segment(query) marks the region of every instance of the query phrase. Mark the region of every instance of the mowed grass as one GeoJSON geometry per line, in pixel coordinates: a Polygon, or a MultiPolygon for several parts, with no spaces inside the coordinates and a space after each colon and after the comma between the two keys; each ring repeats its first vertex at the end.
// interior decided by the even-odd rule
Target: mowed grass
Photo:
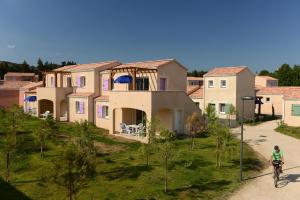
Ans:
{"type": "Polygon", "coordinates": [[[300,127],[291,127],[283,124],[283,125],[278,126],[275,130],[280,133],[290,136],[295,138],[300,139],[300,127]]]}
{"type": "MultiPolygon", "coordinates": [[[[219,169],[215,168],[215,139],[213,136],[196,139],[195,149],[191,150],[188,139],[179,139],[174,141],[176,151],[176,155],[170,167],[169,180],[169,191],[164,194],[163,187],[164,174],[161,156],[157,151],[151,155],[149,168],[145,165],[146,161],[140,150],[142,144],[138,142],[134,142],[116,138],[106,135],[101,129],[97,129],[96,144],[98,149],[97,164],[97,175],[93,180],[89,181],[88,185],[79,192],[77,199],[89,200],[108,199],[222,199],[233,191],[239,187],[239,152],[237,148],[229,154],[223,154],[223,167],[219,169]]],[[[39,146],[35,141],[32,133],[41,120],[29,117],[23,123],[23,131],[17,135],[21,142],[21,148],[13,154],[11,178],[11,183],[7,184],[0,178],[0,197],[5,200],[14,199],[41,199],[54,200],[67,199],[66,189],[50,181],[50,177],[53,167],[53,160],[60,155],[66,141],[65,138],[55,142],[47,142],[45,156],[42,160],[40,157],[39,150],[39,146]]],[[[249,177],[264,167],[253,151],[246,144],[245,149],[245,176],[249,177]]],[[[61,134],[70,137],[74,134],[74,126],[70,123],[59,124],[61,134]]],[[[1,177],[4,177],[5,168],[3,151],[1,151],[0,164],[1,177]]],[[[239,142],[235,139],[230,146],[238,148],[239,142]]],[[[3,147],[3,133],[0,139],[0,151],[3,147]]],[[[2,127],[0,122],[0,133],[4,131],[6,127],[2,127]]]]}

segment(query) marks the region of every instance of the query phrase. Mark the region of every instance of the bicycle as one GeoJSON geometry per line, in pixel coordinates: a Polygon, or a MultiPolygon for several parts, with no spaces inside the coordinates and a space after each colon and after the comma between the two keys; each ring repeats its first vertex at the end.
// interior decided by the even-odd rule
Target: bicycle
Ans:
{"type": "Polygon", "coordinates": [[[277,187],[277,184],[279,180],[280,173],[281,161],[274,160],[273,162],[272,160],[272,163],[274,167],[273,174],[274,172],[273,176],[274,180],[274,186],[277,187]]]}

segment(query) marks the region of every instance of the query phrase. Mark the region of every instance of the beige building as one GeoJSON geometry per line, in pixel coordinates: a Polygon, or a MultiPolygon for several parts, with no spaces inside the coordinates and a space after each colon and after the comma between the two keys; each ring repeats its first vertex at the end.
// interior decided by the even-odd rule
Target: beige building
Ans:
{"type": "Polygon", "coordinates": [[[300,125],[300,88],[292,88],[289,93],[284,95],[283,106],[283,112],[282,119],[286,124],[290,126],[294,126],[299,127],[300,125]]]}
{"type": "Polygon", "coordinates": [[[255,86],[259,88],[260,87],[273,87],[278,86],[278,79],[274,78],[270,76],[258,76],[258,74],[255,78],[255,86]]]}
{"type": "Polygon", "coordinates": [[[199,86],[203,85],[203,77],[194,77],[188,76],[187,79],[187,86],[199,86]]]}
{"type": "MultiPolygon", "coordinates": [[[[77,121],[86,120],[94,123],[99,127],[106,129],[111,133],[123,132],[121,124],[126,124],[135,127],[139,124],[146,124],[146,120],[150,120],[154,118],[158,119],[163,127],[178,133],[185,133],[185,120],[187,116],[194,112],[201,112],[198,106],[190,99],[186,93],[187,81],[187,69],[175,60],[171,59],[163,60],[150,61],[122,64],[116,61],[77,65],[66,66],[47,73],[45,75],[43,87],[38,87],[34,90],[26,93],[27,96],[36,95],[37,103],[30,105],[36,109],[36,116],[40,116],[46,113],[51,113],[57,120],[64,121],[77,121]]],[[[28,109],[28,103],[23,109],[28,109]]]]}
{"type": "MultiPolygon", "coordinates": [[[[242,97],[247,96],[255,97],[255,75],[247,67],[243,66],[238,66],[234,67],[222,67],[214,68],[204,75],[204,92],[203,90],[204,108],[210,105],[214,107],[218,117],[222,119],[227,119],[229,114],[230,107],[233,106],[237,110],[236,115],[230,117],[234,119],[238,120],[242,114],[242,97]]],[[[244,103],[244,120],[251,120],[254,118],[255,102],[254,100],[245,100],[244,103]]]]}
{"type": "Polygon", "coordinates": [[[100,90],[100,96],[95,99],[95,119],[96,126],[107,129],[112,133],[121,131],[120,123],[131,124],[139,124],[151,119],[158,119],[163,127],[178,133],[185,133],[185,127],[184,125],[186,117],[193,112],[201,112],[196,105],[186,94],[186,79],[187,69],[175,60],[163,60],[139,62],[123,64],[108,70],[99,73],[102,87],[100,90]]]}
{"type": "Polygon", "coordinates": [[[93,63],[89,64],[73,65],[62,67],[50,72],[47,72],[44,79],[45,87],[37,87],[37,97],[38,103],[37,112],[37,116],[41,116],[44,112],[50,112],[57,120],[64,121],[77,121],[86,120],[93,123],[94,117],[94,106],[93,102],[94,98],[98,96],[100,91],[99,92],[100,85],[99,72],[119,65],[119,61],[109,61],[107,62],[93,63]]]}

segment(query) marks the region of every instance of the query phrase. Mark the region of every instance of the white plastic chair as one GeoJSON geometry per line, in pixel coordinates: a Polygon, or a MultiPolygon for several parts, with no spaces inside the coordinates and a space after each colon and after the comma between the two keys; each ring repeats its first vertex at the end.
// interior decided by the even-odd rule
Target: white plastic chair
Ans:
{"type": "Polygon", "coordinates": [[[46,118],[50,115],[50,111],[45,111],[45,113],[41,114],[42,118],[46,118]]]}

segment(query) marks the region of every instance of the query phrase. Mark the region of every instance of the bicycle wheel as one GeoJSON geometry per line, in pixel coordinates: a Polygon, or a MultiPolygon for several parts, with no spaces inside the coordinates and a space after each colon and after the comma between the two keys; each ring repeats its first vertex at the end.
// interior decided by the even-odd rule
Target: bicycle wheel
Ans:
{"type": "Polygon", "coordinates": [[[277,187],[277,183],[279,179],[278,180],[277,169],[276,170],[275,168],[273,177],[274,179],[274,186],[277,187]]]}

